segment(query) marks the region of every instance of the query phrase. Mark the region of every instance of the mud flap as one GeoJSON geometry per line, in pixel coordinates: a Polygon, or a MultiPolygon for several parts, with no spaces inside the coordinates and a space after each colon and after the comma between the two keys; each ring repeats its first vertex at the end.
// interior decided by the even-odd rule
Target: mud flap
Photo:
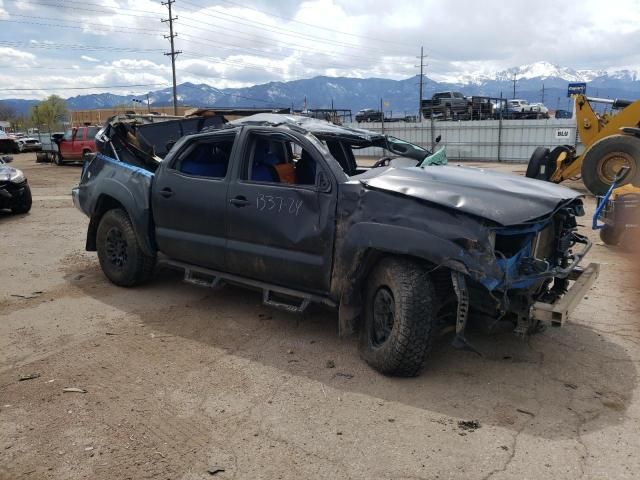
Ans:
{"type": "Polygon", "coordinates": [[[456,333],[451,345],[457,349],[468,350],[482,356],[480,352],[471,345],[466,338],[465,334],[469,313],[469,295],[465,277],[462,273],[451,270],[451,277],[454,290],[458,300],[456,323],[456,333]]]}

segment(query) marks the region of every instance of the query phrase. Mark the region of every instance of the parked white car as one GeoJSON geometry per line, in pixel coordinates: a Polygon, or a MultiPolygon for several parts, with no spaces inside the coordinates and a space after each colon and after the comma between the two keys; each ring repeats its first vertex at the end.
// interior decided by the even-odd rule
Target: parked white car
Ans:
{"type": "Polygon", "coordinates": [[[18,147],[19,152],[39,151],[42,150],[42,146],[41,142],[37,139],[29,137],[23,137],[25,138],[20,138],[16,140],[18,147]]]}

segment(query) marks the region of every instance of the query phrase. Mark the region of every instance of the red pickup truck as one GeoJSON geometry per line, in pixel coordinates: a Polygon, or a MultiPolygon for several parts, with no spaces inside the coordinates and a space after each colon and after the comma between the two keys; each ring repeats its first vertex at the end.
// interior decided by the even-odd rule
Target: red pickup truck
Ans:
{"type": "Polygon", "coordinates": [[[67,130],[62,138],[57,142],[59,153],[55,158],[56,163],[59,165],[67,161],[73,161],[82,160],[85,155],[96,152],[95,136],[100,127],[96,126],[84,126],[82,127],[76,127],[67,130]]]}

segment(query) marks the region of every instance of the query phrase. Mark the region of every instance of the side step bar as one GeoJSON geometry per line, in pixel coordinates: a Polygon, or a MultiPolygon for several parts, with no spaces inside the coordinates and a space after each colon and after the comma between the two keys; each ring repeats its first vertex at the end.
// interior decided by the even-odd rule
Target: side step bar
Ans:
{"type": "Polygon", "coordinates": [[[184,281],[195,285],[213,288],[221,288],[225,282],[231,282],[262,290],[263,294],[263,304],[292,313],[303,313],[311,302],[325,304],[332,307],[336,307],[335,302],[325,297],[308,293],[239,276],[209,269],[169,259],[161,259],[158,263],[180,270],[184,271],[184,281]],[[274,294],[300,301],[298,303],[288,302],[282,298],[275,299],[274,294]]]}
{"type": "Polygon", "coordinates": [[[599,275],[600,265],[596,263],[590,263],[584,270],[577,272],[574,269],[575,274],[569,276],[569,279],[575,281],[568,290],[562,297],[552,304],[540,302],[535,302],[532,308],[532,318],[537,320],[549,322],[554,326],[562,326],[568,317],[595,281],[599,275]]]}

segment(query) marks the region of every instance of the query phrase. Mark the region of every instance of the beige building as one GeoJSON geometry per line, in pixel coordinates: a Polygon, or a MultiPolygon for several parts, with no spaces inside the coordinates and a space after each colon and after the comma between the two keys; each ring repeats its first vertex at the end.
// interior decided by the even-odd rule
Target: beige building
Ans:
{"type": "MultiPolygon", "coordinates": [[[[94,125],[101,125],[109,118],[115,115],[122,114],[129,112],[134,112],[138,114],[144,114],[148,113],[147,107],[136,106],[135,108],[127,106],[125,107],[98,109],[80,110],[73,110],[69,112],[71,126],[94,125]]],[[[150,111],[168,115],[173,115],[174,111],[172,106],[156,107],[152,106],[150,111]]],[[[177,110],[180,116],[184,115],[186,110],[193,108],[179,106],[177,110]]]]}

